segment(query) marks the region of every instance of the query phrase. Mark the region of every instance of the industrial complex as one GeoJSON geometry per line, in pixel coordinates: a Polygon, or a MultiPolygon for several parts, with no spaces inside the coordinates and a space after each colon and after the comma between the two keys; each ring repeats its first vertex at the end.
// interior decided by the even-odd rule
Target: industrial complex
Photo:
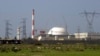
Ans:
{"type": "MultiPolygon", "coordinates": [[[[65,41],[69,40],[67,41],[72,40],[70,41],[75,40],[80,40],[78,41],[83,40],[99,40],[100,38],[100,33],[96,32],[94,32],[92,31],[92,27],[93,23],[94,15],[98,13],[92,12],[94,13],[86,12],[86,11],[83,13],[81,13],[86,15],[87,23],[88,21],[89,31],[85,32],[81,32],[78,30],[79,31],[73,34],[70,34],[67,29],[68,28],[56,26],[51,28],[51,30],[50,28],[48,32],[44,30],[43,31],[39,31],[41,32],[37,35],[35,35],[35,29],[36,31],[35,26],[35,19],[34,21],[35,17],[34,19],[35,13],[33,8],[32,13],[32,26],[31,37],[29,37],[33,40],[42,41],[46,41],[44,40],[48,41],[46,40],[59,41],[63,41],[67,40],[65,41]],[[87,17],[88,14],[92,15],[92,18],[89,22],[88,17],[88,15],[87,17]]],[[[8,38],[11,36],[9,36],[10,32],[9,33],[10,27],[9,26],[11,25],[7,19],[6,24],[6,28],[5,39],[2,39],[1,37],[0,43],[21,43],[22,38],[23,39],[27,39],[26,30],[26,22],[24,18],[23,21],[23,27],[22,28],[24,29],[21,29],[20,25],[17,29],[16,37],[15,37],[12,39],[8,38]],[[21,35],[22,32],[22,37],[21,35]]]]}

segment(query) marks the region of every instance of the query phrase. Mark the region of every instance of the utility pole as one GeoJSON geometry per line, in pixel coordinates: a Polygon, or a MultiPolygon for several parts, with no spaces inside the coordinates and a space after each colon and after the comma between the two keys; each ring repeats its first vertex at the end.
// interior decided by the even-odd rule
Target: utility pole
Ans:
{"type": "Polygon", "coordinates": [[[6,20],[5,27],[6,25],[5,32],[5,39],[8,40],[9,38],[10,33],[11,35],[10,30],[13,30],[10,28],[11,24],[10,25],[9,20],[6,20]]]}

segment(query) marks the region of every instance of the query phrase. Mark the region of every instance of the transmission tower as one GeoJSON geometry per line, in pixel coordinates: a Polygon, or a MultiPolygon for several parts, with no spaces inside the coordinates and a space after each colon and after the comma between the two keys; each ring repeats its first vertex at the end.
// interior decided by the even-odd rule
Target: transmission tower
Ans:
{"type": "Polygon", "coordinates": [[[10,30],[13,30],[10,28],[11,24],[10,25],[9,20],[6,20],[5,27],[6,25],[5,30],[5,39],[8,40],[10,35],[11,35],[10,30]]]}
{"type": "Polygon", "coordinates": [[[68,31],[67,30],[67,23],[65,17],[63,15],[63,20],[66,30],[67,35],[69,35],[68,31]]]}
{"type": "MultiPolygon", "coordinates": [[[[96,14],[100,14],[100,13],[96,13],[95,11],[93,12],[89,12],[85,11],[81,14],[84,14],[86,18],[88,26],[88,33],[91,35],[91,33],[95,32],[93,30],[93,25],[94,17],[96,14]],[[89,17],[90,16],[92,17],[89,17]]],[[[91,37],[92,36],[90,36],[90,37],[91,37]]]]}
{"type": "Polygon", "coordinates": [[[22,37],[25,38],[27,37],[26,30],[26,19],[24,17],[22,23],[23,23],[22,30],[23,28],[22,33],[22,37]]]}

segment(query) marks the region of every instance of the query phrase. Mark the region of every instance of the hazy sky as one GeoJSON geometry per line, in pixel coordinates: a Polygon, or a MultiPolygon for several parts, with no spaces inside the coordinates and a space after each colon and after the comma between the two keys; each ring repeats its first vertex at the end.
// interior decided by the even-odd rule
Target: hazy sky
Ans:
{"type": "MultiPolygon", "coordinates": [[[[85,12],[83,11],[85,10],[89,12],[91,12],[95,11],[99,13],[100,11],[100,0],[0,0],[0,36],[5,36],[5,20],[9,20],[12,25],[11,27],[13,30],[11,32],[13,37],[14,36],[16,35],[16,31],[17,27],[22,25],[21,21],[22,21],[23,18],[26,18],[27,22],[27,34],[29,35],[31,31],[31,17],[33,7],[35,10],[35,28],[38,30],[43,30],[41,29],[47,30],[55,26],[58,26],[65,27],[66,23],[67,25],[67,29],[69,33],[72,33],[77,32],[77,29],[79,25],[80,27],[81,32],[86,32],[87,26],[87,22],[85,18],[85,16],[80,14],[81,12],[85,12]]],[[[95,18],[93,26],[94,27],[94,31],[99,32],[100,32],[100,28],[99,24],[100,19],[100,15],[96,15],[95,18]]]]}

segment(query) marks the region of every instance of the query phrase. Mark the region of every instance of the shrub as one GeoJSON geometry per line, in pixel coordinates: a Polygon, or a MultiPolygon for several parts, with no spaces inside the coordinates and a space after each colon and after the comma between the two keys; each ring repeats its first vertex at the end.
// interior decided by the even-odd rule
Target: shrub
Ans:
{"type": "Polygon", "coordinates": [[[16,47],[12,47],[12,51],[15,52],[17,52],[21,50],[20,48],[16,47]]]}
{"type": "Polygon", "coordinates": [[[42,46],[42,43],[38,42],[34,44],[37,46],[42,46]]]}
{"type": "Polygon", "coordinates": [[[9,48],[5,47],[1,47],[0,50],[0,52],[9,52],[10,51],[9,48]]]}

